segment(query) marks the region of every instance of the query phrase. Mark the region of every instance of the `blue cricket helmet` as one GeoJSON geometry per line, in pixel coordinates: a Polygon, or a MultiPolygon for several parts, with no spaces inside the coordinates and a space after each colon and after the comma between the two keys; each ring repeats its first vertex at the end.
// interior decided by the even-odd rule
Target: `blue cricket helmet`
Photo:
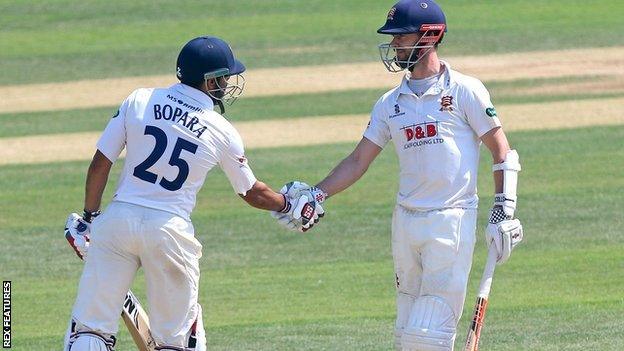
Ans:
{"type": "Polygon", "coordinates": [[[190,40],[181,50],[177,59],[177,66],[176,75],[182,83],[193,86],[207,79],[216,77],[237,75],[245,71],[245,66],[235,58],[230,46],[224,41],[216,37],[202,36],[190,40]]]}
{"type": "Polygon", "coordinates": [[[438,4],[432,0],[401,0],[392,7],[388,13],[386,22],[382,27],[377,30],[377,33],[390,35],[415,33],[423,31],[423,25],[444,25],[444,32],[446,32],[446,19],[442,10],[438,4]]]}
{"type": "Polygon", "coordinates": [[[441,8],[432,0],[400,0],[389,10],[385,24],[376,31],[381,34],[396,35],[416,33],[420,33],[418,40],[413,45],[398,47],[392,43],[383,43],[378,46],[382,62],[390,72],[399,72],[406,69],[411,70],[415,65],[441,42],[446,30],[446,18],[441,8]],[[399,53],[403,53],[408,49],[410,55],[401,57],[399,53]]]}

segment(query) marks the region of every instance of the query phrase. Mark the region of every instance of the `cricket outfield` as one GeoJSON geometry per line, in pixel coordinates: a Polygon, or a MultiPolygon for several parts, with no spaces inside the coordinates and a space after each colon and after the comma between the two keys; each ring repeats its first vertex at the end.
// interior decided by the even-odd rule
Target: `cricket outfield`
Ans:
{"type": "MultiPolygon", "coordinates": [[[[367,123],[366,115],[377,98],[399,77],[384,73],[382,64],[377,62],[375,45],[384,38],[373,34],[392,2],[368,1],[309,1],[304,12],[294,1],[233,2],[228,4],[179,2],[174,9],[169,2],[123,1],[115,9],[101,1],[28,2],[0,4],[6,22],[0,33],[0,106],[0,239],[0,277],[13,282],[13,348],[17,350],[59,350],[76,289],[81,266],[60,234],[67,213],[81,209],[86,167],[96,138],[125,93],[144,84],[166,84],[179,46],[190,36],[208,32],[229,39],[249,68],[248,93],[227,112],[246,140],[248,156],[257,176],[275,188],[292,179],[316,182],[350,151],[367,123]],[[276,23],[288,23],[293,29],[286,34],[276,23]],[[159,15],[158,26],[150,20],[159,15]]],[[[617,16],[624,8],[619,1],[557,1],[529,6],[520,1],[499,1],[494,9],[485,2],[441,1],[451,26],[440,55],[456,67],[485,80],[510,139],[522,158],[518,212],[527,236],[510,261],[497,269],[482,338],[483,350],[624,350],[624,300],[622,216],[624,148],[623,87],[624,38],[616,34],[624,29],[617,16]],[[604,25],[592,31],[592,48],[587,48],[585,25],[598,21],[604,25]],[[552,33],[547,42],[539,41],[545,31],[552,33]]],[[[388,147],[359,183],[326,203],[327,216],[310,234],[299,235],[283,231],[267,214],[247,207],[234,193],[220,170],[215,170],[202,189],[193,218],[203,250],[200,296],[210,350],[391,350],[394,312],[394,282],[390,249],[390,221],[397,184],[397,158],[388,147]]],[[[459,339],[463,340],[485,256],[485,247],[480,233],[459,339]]],[[[479,185],[482,202],[478,228],[483,228],[492,188],[489,154],[482,152],[479,185]]],[[[131,350],[134,344],[121,324],[117,350],[131,350]]],[[[132,289],[145,302],[143,278],[140,273],[132,289]]],[[[105,202],[110,200],[114,186],[107,187],[105,202]]],[[[116,165],[111,179],[118,177],[121,162],[116,165]]]]}

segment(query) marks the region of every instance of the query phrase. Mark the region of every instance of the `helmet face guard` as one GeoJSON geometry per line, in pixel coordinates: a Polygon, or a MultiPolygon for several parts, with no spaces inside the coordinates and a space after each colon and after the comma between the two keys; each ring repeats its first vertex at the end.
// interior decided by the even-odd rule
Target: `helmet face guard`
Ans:
{"type": "Polygon", "coordinates": [[[216,105],[217,103],[224,113],[223,103],[230,105],[242,94],[244,87],[245,81],[241,74],[246,70],[244,64],[235,58],[231,48],[225,41],[216,37],[202,36],[190,40],[181,50],[178,56],[177,63],[176,74],[178,78],[182,83],[195,87],[203,82],[208,90],[207,81],[214,78],[217,88],[205,91],[216,105]]]}
{"type": "Polygon", "coordinates": [[[230,75],[229,69],[225,68],[211,72],[205,73],[204,80],[207,86],[207,81],[214,78],[217,88],[213,89],[207,91],[210,97],[218,101],[226,103],[227,105],[231,105],[242,95],[245,84],[245,80],[241,73],[230,75]],[[220,81],[221,76],[228,82],[225,86],[221,86],[220,81]]]}
{"type": "MultiPolygon", "coordinates": [[[[441,41],[445,31],[446,24],[422,24],[418,32],[422,34],[418,41],[411,46],[404,46],[400,47],[392,46],[391,43],[383,43],[378,46],[382,62],[389,72],[400,72],[406,69],[411,70],[414,65],[421,60],[425,56],[441,41]],[[402,60],[398,57],[398,50],[410,51],[406,59],[402,60]]],[[[399,34],[409,34],[407,33],[396,33],[399,34]]]]}

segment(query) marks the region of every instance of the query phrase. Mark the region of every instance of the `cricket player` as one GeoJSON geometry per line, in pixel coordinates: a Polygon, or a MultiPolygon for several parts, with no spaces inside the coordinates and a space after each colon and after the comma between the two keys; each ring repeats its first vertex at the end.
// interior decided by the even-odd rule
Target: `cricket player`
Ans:
{"type": "Polygon", "coordinates": [[[144,267],[152,335],[161,350],[206,350],[206,340],[202,320],[202,309],[198,302],[199,268],[202,246],[195,237],[190,215],[195,205],[196,195],[210,170],[217,165],[221,167],[235,191],[250,205],[262,209],[276,211],[289,218],[293,230],[308,230],[317,220],[323,209],[312,200],[304,197],[292,198],[275,192],[255,177],[245,156],[242,139],[234,127],[220,114],[213,110],[216,103],[224,113],[224,102],[231,102],[243,92],[245,66],[235,58],[228,44],[217,37],[198,37],[188,42],[178,54],[176,75],[180,82],[167,88],[138,89],[129,95],[112,118],[97,143],[97,149],[87,173],[84,215],[71,214],[67,220],[68,239],[79,256],[86,259],[65,341],[65,351],[101,351],[114,349],[122,303],[139,267],[144,267]],[[127,154],[113,201],[100,216],[101,199],[112,165],[125,147],[127,154]]]}
{"type": "MultiPolygon", "coordinates": [[[[386,22],[377,32],[393,36],[391,42],[379,46],[382,62],[390,72],[406,72],[400,85],[383,95],[373,107],[369,124],[354,151],[334,168],[329,175],[314,187],[299,186],[299,192],[315,194],[320,201],[349,187],[360,178],[389,141],[393,142],[400,163],[399,188],[392,224],[392,246],[397,288],[397,313],[395,333],[396,350],[444,351],[453,350],[457,324],[462,312],[475,241],[478,199],[476,186],[480,143],[484,143],[492,154],[495,189],[494,201],[486,231],[486,244],[496,246],[499,264],[508,259],[512,249],[522,238],[522,224],[515,218],[517,174],[520,170],[518,153],[510,147],[487,90],[479,80],[453,70],[450,64],[438,58],[437,49],[447,29],[445,15],[433,0],[401,0],[389,10],[386,22]]],[[[283,218],[280,223],[287,225],[289,220],[286,216],[276,215],[283,218]]],[[[288,194],[298,194],[296,187],[288,194]]]]}

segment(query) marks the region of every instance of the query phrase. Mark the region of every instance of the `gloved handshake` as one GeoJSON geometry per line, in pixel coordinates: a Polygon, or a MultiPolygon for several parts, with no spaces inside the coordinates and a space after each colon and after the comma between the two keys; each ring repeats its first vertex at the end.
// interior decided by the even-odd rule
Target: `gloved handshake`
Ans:
{"type": "Polygon", "coordinates": [[[286,183],[280,190],[286,199],[284,208],[280,211],[272,211],[271,214],[279,223],[290,230],[304,232],[312,228],[314,224],[318,223],[319,219],[324,216],[324,211],[321,205],[326,198],[326,194],[318,188],[312,187],[305,183],[297,181],[286,183]]]}

